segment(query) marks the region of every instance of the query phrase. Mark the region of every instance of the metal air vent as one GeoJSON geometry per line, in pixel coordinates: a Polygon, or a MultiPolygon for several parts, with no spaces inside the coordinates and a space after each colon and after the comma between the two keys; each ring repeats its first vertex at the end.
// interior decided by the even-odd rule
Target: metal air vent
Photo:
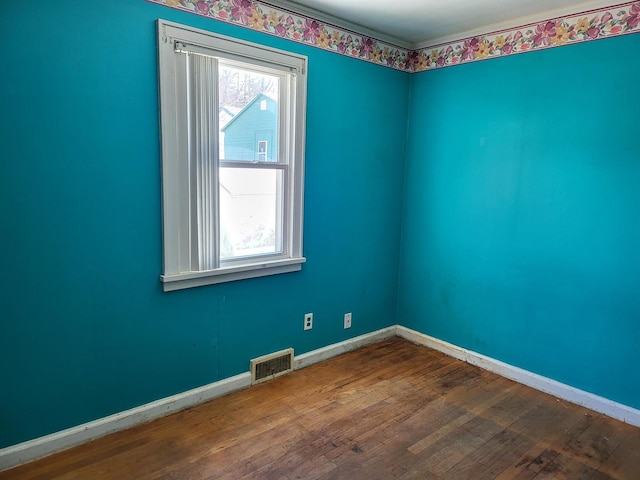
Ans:
{"type": "Polygon", "coordinates": [[[293,348],[283,350],[251,360],[251,381],[252,385],[268,380],[287,373],[293,370],[293,360],[294,352],[293,348]]]}

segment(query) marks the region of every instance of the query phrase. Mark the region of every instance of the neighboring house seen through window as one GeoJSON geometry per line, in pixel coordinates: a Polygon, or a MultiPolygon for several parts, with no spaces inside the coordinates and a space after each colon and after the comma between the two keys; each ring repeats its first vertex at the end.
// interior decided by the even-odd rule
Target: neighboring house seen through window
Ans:
{"type": "Polygon", "coordinates": [[[244,42],[164,21],[158,21],[162,144],[163,228],[164,267],[161,278],[165,291],[299,270],[305,260],[302,254],[302,215],[306,86],[305,57],[244,42]]]}

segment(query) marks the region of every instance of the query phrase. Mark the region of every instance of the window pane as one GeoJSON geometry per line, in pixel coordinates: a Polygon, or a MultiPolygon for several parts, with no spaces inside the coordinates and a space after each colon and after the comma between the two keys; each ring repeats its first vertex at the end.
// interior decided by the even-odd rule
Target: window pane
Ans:
{"type": "Polygon", "coordinates": [[[219,138],[219,151],[220,159],[227,160],[258,162],[278,162],[278,114],[280,78],[275,76],[227,65],[221,63],[219,69],[219,123],[220,127],[219,138]]]}
{"type": "Polygon", "coordinates": [[[228,260],[239,257],[254,255],[272,254],[282,252],[282,240],[283,236],[282,225],[282,200],[283,170],[245,168],[220,168],[220,246],[221,260],[228,260]]]}

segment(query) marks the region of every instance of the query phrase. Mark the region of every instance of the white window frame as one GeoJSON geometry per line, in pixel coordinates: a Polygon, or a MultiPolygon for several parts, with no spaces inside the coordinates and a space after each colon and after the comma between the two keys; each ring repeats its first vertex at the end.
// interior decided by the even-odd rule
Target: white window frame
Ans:
{"type": "MultiPolygon", "coordinates": [[[[269,275],[298,271],[306,260],[303,255],[303,202],[306,95],[306,71],[307,57],[224,36],[163,20],[158,20],[159,83],[160,91],[160,117],[162,161],[163,270],[161,278],[164,291],[169,291],[269,275]],[[194,262],[194,242],[192,238],[195,218],[193,203],[193,174],[188,156],[186,118],[187,109],[184,52],[246,63],[258,68],[274,69],[284,72],[290,80],[284,93],[288,100],[282,109],[289,128],[281,127],[282,162],[286,163],[287,173],[284,188],[285,195],[283,235],[283,252],[225,262],[216,261],[214,268],[200,269],[194,262]]],[[[216,157],[214,170],[221,164],[220,159],[216,157]]],[[[218,179],[214,173],[214,188],[216,192],[218,179]]],[[[215,192],[213,208],[217,209],[215,192]]],[[[217,116],[213,121],[217,132],[217,116]]],[[[216,144],[214,157],[219,156],[216,144]]]]}

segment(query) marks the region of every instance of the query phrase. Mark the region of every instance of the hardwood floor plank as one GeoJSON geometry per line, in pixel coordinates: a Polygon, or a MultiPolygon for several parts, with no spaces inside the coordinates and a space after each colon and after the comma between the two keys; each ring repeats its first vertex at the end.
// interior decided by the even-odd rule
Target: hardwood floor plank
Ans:
{"type": "Polygon", "coordinates": [[[606,432],[608,437],[615,435],[618,445],[607,459],[603,463],[599,469],[614,478],[623,479],[627,479],[640,477],[640,428],[629,428],[622,430],[618,428],[617,422],[610,419],[606,419],[607,422],[611,422],[606,432]],[[614,429],[612,434],[610,429],[614,429]]]}
{"type": "MultiPolygon", "coordinates": [[[[467,423],[475,418],[481,413],[509,394],[509,389],[514,387],[510,387],[504,390],[498,389],[493,389],[489,390],[484,388],[480,391],[475,393],[464,405],[465,413],[444,425],[439,429],[430,433],[429,435],[415,443],[408,448],[411,453],[418,454],[435,443],[448,436],[462,427],[467,423]]],[[[499,384],[503,384],[502,379],[495,378],[494,381],[499,384]]],[[[451,402],[453,396],[451,395],[445,399],[451,402]]]]}
{"type": "Polygon", "coordinates": [[[469,454],[478,449],[502,430],[500,426],[479,416],[474,416],[472,419],[457,427],[415,456],[420,458],[419,462],[425,470],[442,477],[449,470],[469,454]]]}
{"type": "Polygon", "coordinates": [[[442,476],[452,480],[462,480],[476,477],[481,478],[493,479],[507,468],[512,463],[519,460],[531,447],[532,443],[530,439],[507,429],[504,429],[467,455],[444,474],[442,476]]]}
{"type": "Polygon", "coordinates": [[[559,480],[612,480],[612,477],[609,476],[573,459],[560,454],[550,463],[545,466],[534,478],[534,480],[546,480],[550,479],[559,480]]]}
{"type": "Polygon", "coordinates": [[[539,445],[535,445],[518,459],[514,460],[511,465],[507,466],[500,474],[496,476],[496,480],[531,480],[537,476],[544,468],[555,460],[559,453],[554,450],[546,449],[539,445]]]}

